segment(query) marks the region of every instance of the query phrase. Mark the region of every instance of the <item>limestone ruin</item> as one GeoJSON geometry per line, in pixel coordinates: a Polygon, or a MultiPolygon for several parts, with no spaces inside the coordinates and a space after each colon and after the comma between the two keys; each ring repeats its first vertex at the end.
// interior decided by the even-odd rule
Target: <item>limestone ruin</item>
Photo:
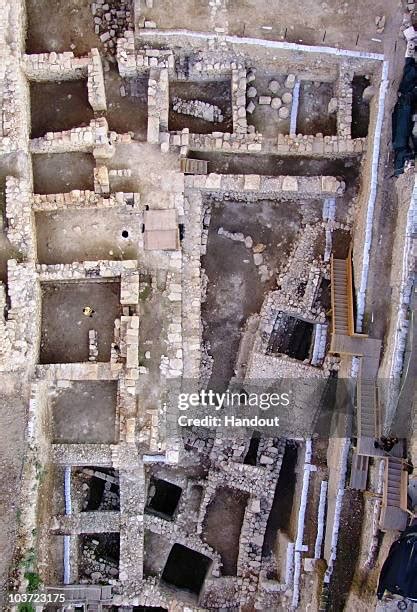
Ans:
{"type": "MultiPolygon", "coordinates": [[[[0,50],[1,56],[0,193],[3,215],[0,248],[0,374],[10,411],[15,397],[24,398],[24,446],[15,513],[5,519],[16,525],[7,573],[7,593],[38,592],[63,595],[65,602],[48,609],[119,610],[341,610],[373,605],[374,589],[361,595],[354,588],[361,575],[373,585],[391,538],[408,524],[406,468],[417,464],[416,420],[411,408],[415,263],[416,191],[412,166],[392,185],[388,155],[389,123],[397,62],[381,44],[384,30],[405,46],[397,17],[390,9],[362,29],[339,45],[336,26],[298,37],[269,24],[270,11],[247,23],[226,0],[209,0],[200,24],[193,1],[180,8],[171,2],[130,0],[79,2],[66,23],[55,6],[48,22],[48,2],[0,0],[0,50]],[[285,394],[292,400],[272,410],[245,411],[250,394],[285,394]],[[230,413],[202,400],[207,391],[240,396],[230,413]],[[398,441],[391,453],[373,442],[391,431],[396,416],[398,441]],[[345,558],[350,547],[356,551],[348,563],[345,558]]],[[[415,6],[408,6],[401,28],[411,27],[415,6]]]]}

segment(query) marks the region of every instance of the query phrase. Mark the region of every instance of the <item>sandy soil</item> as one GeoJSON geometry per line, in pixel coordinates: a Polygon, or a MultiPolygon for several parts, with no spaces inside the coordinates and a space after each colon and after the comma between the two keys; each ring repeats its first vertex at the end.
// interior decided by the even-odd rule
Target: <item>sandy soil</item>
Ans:
{"type": "Polygon", "coordinates": [[[95,166],[95,161],[93,155],[86,153],[82,153],[73,152],[69,153],[47,154],[32,155],[34,183],[34,193],[42,194],[59,193],[65,193],[74,189],[87,190],[94,190],[94,181],[93,170],[95,166]]]}
{"type": "Polygon", "coordinates": [[[62,263],[70,263],[76,261],[91,261],[103,259],[116,260],[137,258],[137,244],[141,230],[140,215],[115,209],[98,210],[93,208],[84,210],[67,210],[36,214],[38,261],[45,264],[62,263]],[[128,232],[128,236],[124,238],[122,232],[128,232]]]}
{"type": "Polygon", "coordinates": [[[116,422],[117,383],[113,381],[93,381],[89,382],[73,382],[69,388],[60,390],[54,395],[51,401],[52,407],[53,433],[54,441],[58,443],[114,443],[116,439],[115,432],[116,422]]]}
{"type": "Polygon", "coordinates": [[[26,408],[28,399],[25,382],[14,376],[0,375],[0,427],[3,437],[0,447],[0,582],[0,604],[1,604],[7,579],[8,568],[11,562],[14,550],[14,542],[18,519],[19,489],[24,450],[24,437],[26,408]]]}
{"type": "Polygon", "coordinates": [[[60,283],[44,283],[42,287],[42,315],[40,363],[71,363],[88,361],[88,330],[96,330],[98,334],[98,362],[106,362],[110,361],[110,349],[114,336],[114,321],[120,314],[120,282],[97,283],[88,281],[74,284],[64,282],[60,283]],[[89,306],[95,311],[92,317],[84,316],[83,311],[84,306],[89,306]]]}
{"type": "Polygon", "coordinates": [[[30,53],[38,53],[54,51],[59,52],[74,50],[75,55],[84,55],[94,47],[101,49],[102,45],[100,39],[94,32],[94,23],[89,0],[68,0],[58,3],[54,0],[26,0],[28,25],[26,51],[30,53]]]}
{"type": "Polygon", "coordinates": [[[381,52],[386,36],[376,33],[375,16],[386,14],[388,29],[390,20],[395,20],[396,7],[391,0],[374,0],[371,4],[356,1],[330,0],[319,2],[315,0],[295,0],[291,2],[271,2],[267,0],[231,0],[221,3],[221,8],[214,12],[204,0],[186,0],[179,12],[176,3],[166,2],[162,3],[154,2],[154,8],[146,10],[142,13],[146,19],[153,19],[159,28],[174,29],[183,28],[199,31],[212,31],[216,27],[223,27],[229,34],[275,40],[284,39],[293,42],[318,45],[326,44],[331,46],[381,52]],[[376,38],[383,42],[371,40],[376,38]]]}

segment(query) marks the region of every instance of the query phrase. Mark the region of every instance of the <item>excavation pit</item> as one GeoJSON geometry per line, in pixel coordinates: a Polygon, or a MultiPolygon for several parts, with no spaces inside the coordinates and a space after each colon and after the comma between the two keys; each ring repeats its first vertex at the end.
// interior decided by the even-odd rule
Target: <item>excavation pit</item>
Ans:
{"type": "Polygon", "coordinates": [[[370,81],[364,76],[355,75],[353,79],[352,84],[352,119],[351,132],[352,138],[360,138],[367,137],[368,133],[370,114],[370,110],[369,101],[363,100],[363,94],[366,88],[370,85],[370,81]]]}
{"type": "Polygon", "coordinates": [[[202,265],[208,277],[207,299],[202,306],[202,318],[205,323],[204,332],[204,339],[210,341],[210,353],[214,359],[210,387],[219,391],[224,390],[233,374],[242,331],[247,319],[251,314],[259,312],[266,294],[273,286],[275,275],[287,262],[290,251],[303,222],[321,219],[322,202],[311,200],[303,202],[299,200],[296,205],[281,200],[257,200],[252,202],[236,201],[216,201],[212,203],[206,256],[202,257],[202,265]],[[253,244],[248,248],[245,242],[234,240],[224,234],[224,230],[233,234],[239,234],[244,229],[245,237],[250,236],[253,244]],[[255,257],[254,248],[263,251],[255,257]]]}
{"type": "Polygon", "coordinates": [[[231,80],[225,80],[223,81],[200,81],[196,82],[188,81],[174,81],[170,82],[170,90],[169,131],[179,131],[185,128],[189,129],[190,133],[200,134],[201,133],[224,132],[232,132],[231,80]],[[221,122],[213,122],[189,115],[176,112],[173,109],[174,98],[179,98],[186,101],[197,100],[211,104],[219,108],[223,117],[221,122]]]}
{"type": "Polygon", "coordinates": [[[245,511],[249,497],[248,493],[226,487],[219,487],[216,491],[213,499],[208,505],[203,527],[203,539],[220,554],[222,563],[222,575],[227,576],[236,576],[240,534],[242,528],[245,511]]]}
{"type": "Polygon", "coordinates": [[[151,478],[148,494],[148,499],[146,509],[147,512],[151,514],[155,514],[169,520],[173,520],[176,511],[178,506],[182,491],[180,487],[170,482],[161,479],[151,478]]]}
{"type": "Polygon", "coordinates": [[[70,263],[77,261],[112,260],[124,260],[137,259],[138,251],[137,247],[141,228],[139,215],[114,208],[99,210],[92,208],[84,209],[62,210],[36,213],[37,245],[38,261],[43,264],[70,263]]]}
{"type": "Polygon", "coordinates": [[[326,136],[332,136],[337,134],[337,123],[336,112],[329,114],[328,109],[330,100],[334,97],[334,83],[322,82],[302,81],[300,88],[299,106],[298,111],[296,132],[307,135],[315,135],[320,133],[326,136]]]}
{"type": "Polygon", "coordinates": [[[88,102],[87,82],[83,80],[51,82],[30,82],[31,117],[31,138],[37,138],[43,136],[48,132],[56,132],[70,130],[71,128],[85,126],[93,119],[94,113],[88,102]]]}
{"type": "Polygon", "coordinates": [[[60,52],[68,51],[73,49],[76,56],[87,54],[94,47],[102,48],[100,38],[94,33],[94,23],[89,0],[67,0],[58,4],[55,0],[26,0],[27,24],[26,53],[41,53],[53,51],[60,52]]]}
{"type": "MultiPolygon", "coordinates": [[[[116,415],[117,393],[117,381],[81,382],[73,380],[68,388],[57,389],[51,400],[54,442],[59,443],[114,443],[116,439],[116,415]]],[[[91,505],[95,504],[101,481],[94,483],[96,490],[91,489],[91,505]]],[[[106,481],[102,480],[104,493],[104,485],[106,481]]]]}
{"type": "Polygon", "coordinates": [[[267,354],[284,354],[292,358],[302,361],[309,359],[310,355],[314,325],[304,320],[279,312],[276,319],[273,330],[271,334],[267,349],[267,354]]]}
{"type": "MultiPolygon", "coordinates": [[[[116,511],[120,510],[120,496],[118,471],[111,468],[95,467],[85,467],[77,470],[74,474],[74,490],[78,490],[81,498],[81,511],[91,512],[92,511],[116,511]]],[[[116,401],[116,394],[114,398],[116,401]]]]}
{"type": "Polygon", "coordinates": [[[119,572],[120,548],[120,537],[118,533],[79,535],[79,579],[84,580],[88,583],[93,584],[99,584],[106,583],[111,579],[117,579],[119,572]]]}
{"type": "Polygon", "coordinates": [[[75,190],[87,190],[94,191],[94,173],[95,161],[92,154],[84,153],[72,152],[70,153],[46,154],[40,154],[32,155],[33,172],[34,182],[34,193],[39,194],[48,194],[65,193],[75,190]]]}
{"type": "Polygon", "coordinates": [[[196,598],[200,595],[207,575],[212,564],[212,560],[208,557],[200,553],[180,544],[174,544],[171,550],[162,574],[161,582],[168,586],[188,592],[196,598]]]}
{"type": "Polygon", "coordinates": [[[154,387],[159,379],[160,373],[159,367],[161,358],[164,352],[165,340],[167,338],[166,319],[166,298],[163,293],[166,286],[165,281],[164,274],[158,274],[156,279],[144,274],[140,274],[139,309],[140,324],[139,329],[139,360],[141,365],[148,367],[150,387],[144,394],[142,399],[144,409],[148,408],[152,409],[153,398],[155,390],[154,387]]]}
{"type": "Polygon", "coordinates": [[[124,79],[118,73],[116,68],[111,66],[110,71],[105,74],[105,83],[107,102],[107,111],[106,116],[110,130],[113,130],[120,134],[132,132],[135,140],[145,141],[147,135],[148,105],[148,77],[140,77],[133,79],[124,79]]]}
{"type": "Polygon", "coordinates": [[[292,96],[293,88],[285,88],[285,83],[286,75],[274,74],[261,74],[259,69],[256,74],[256,79],[247,84],[247,105],[254,104],[255,108],[252,113],[247,112],[247,119],[248,125],[254,126],[256,131],[260,133],[266,138],[277,138],[278,134],[288,134],[290,130],[290,121],[292,102],[289,98],[288,93],[292,96]],[[260,97],[270,98],[270,104],[260,104],[260,97]],[[256,96],[251,98],[251,92],[256,88],[256,96]],[[270,91],[270,83],[273,82],[274,92],[270,91]],[[285,117],[280,116],[283,112],[287,113],[285,117]],[[275,108],[274,104],[280,104],[279,108],[275,108]]]}
{"type": "Polygon", "coordinates": [[[244,459],[244,464],[249,465],[253,465],[253,466],[257,465],[257,461],[260,441],[261,437],[259,432],[255,431],[252,435],[250,441],[248,449],[244,459]]]}
{"type": "Polygon", "coordinates": [[[296,534],[296,524],[292,524],[291,519],[292,514],[297,477],[296,471],[298,456],[298,450],[295,444],[287,443],[284,455],[279,477],[275,490],[273,501],[266,528],[263,549],[263,555],[267,556],[271,553],[277,553],[276,547],[278,530],[280,530],[287,534],[291,540],[295,538],[296,534]]]}
{"type": "Polygon", "coordinates": [[[222,174],[256,174],[270,176],[318,176],[322,175],[337,176],[342,176],[345,181],[356,180],[359,170],[360,158],[355,156],[344,159],[315,158],[300,156],[283,156],[264,154],[260,155],[231,153],[221,153],[205,151],[189,151],[189,159],[202,159],[208,161],[208,172],[222,174]]]}
{"type": "Polygon", "coordinates": [[[85,362],[89,361],[89,330],[95,330],[98,335],[98,352],[96,360],[100,362],[108,362],[110,358],[110,351],[114,336],[114,320],[120,316],[120,280],[108,281],[45,282],[41,284],[42,294],[42,314],[40,360],[42,364],[85,362]],[[83,312],[84,307],[89,307],[94,311],[92,316],[86,316],[83,312]]]}

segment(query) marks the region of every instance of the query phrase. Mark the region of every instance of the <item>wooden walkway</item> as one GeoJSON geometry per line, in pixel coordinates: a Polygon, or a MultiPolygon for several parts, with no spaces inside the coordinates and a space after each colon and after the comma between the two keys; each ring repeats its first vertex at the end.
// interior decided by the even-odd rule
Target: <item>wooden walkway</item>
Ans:
{"type": "Polygon", "coordinates": [[[403,453],[403,446],[401,442],[395,445],[390,454],[375,446],[375,441],[382,436],[382,417],[378,400],[377,378],[382,344],[381,340],[369,338],[365,335],[355,333],[354,324],[353,289],[351,250],[346,260],[331,258],[331,283],[332,335],[330,352],[348,356],[356,356],[361,360],[357,381],[356,411],[357,417],[357,447],[352,459],[349,487],[361,491],[366,490],[369,462],[370,457],[380,458],[385,464],[385,473],[383,487],[383,494],[379,526],[382,531],[393,530],[402,531],[407,525],[407,496],[408,474],[404,468],[403,453]]]}
{"type": "Polygon", "coordinates": [[[407,497],[408,473],[405,469],[405,464],[403,460],[395,457],[390,457],[385,459],[385,468],[383,494],[381,513],[379,523],[380,529],[384,531],[391,530],[403,531],[407,525],[408,516],[407,509],[407,497]]]}

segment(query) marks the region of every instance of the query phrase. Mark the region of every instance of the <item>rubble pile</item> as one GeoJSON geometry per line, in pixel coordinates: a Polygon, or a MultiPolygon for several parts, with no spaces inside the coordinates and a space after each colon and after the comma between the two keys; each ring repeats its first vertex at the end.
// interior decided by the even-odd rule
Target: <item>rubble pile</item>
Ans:
{"type": "Polygon", "coordinates": [[[187,100],[177,97],[175,97],[172,102],[172,109],[178,113],[188,115],[214,123],[222,123],[223,119],[223,115],[221,110],[218,106],[199,100],[187,100]]]}
{"type": "Polygon", "coordinates": [[[117,46],[117,39],[124,36],[126,31],[133,30],[133,9],[131,0],[119,0],[108,2],[104,0],[95,0],[91,4],[91,9],[94,20],[94,28],[102,43],[107,54],[111,55],[115,55],[117,46]]]}

